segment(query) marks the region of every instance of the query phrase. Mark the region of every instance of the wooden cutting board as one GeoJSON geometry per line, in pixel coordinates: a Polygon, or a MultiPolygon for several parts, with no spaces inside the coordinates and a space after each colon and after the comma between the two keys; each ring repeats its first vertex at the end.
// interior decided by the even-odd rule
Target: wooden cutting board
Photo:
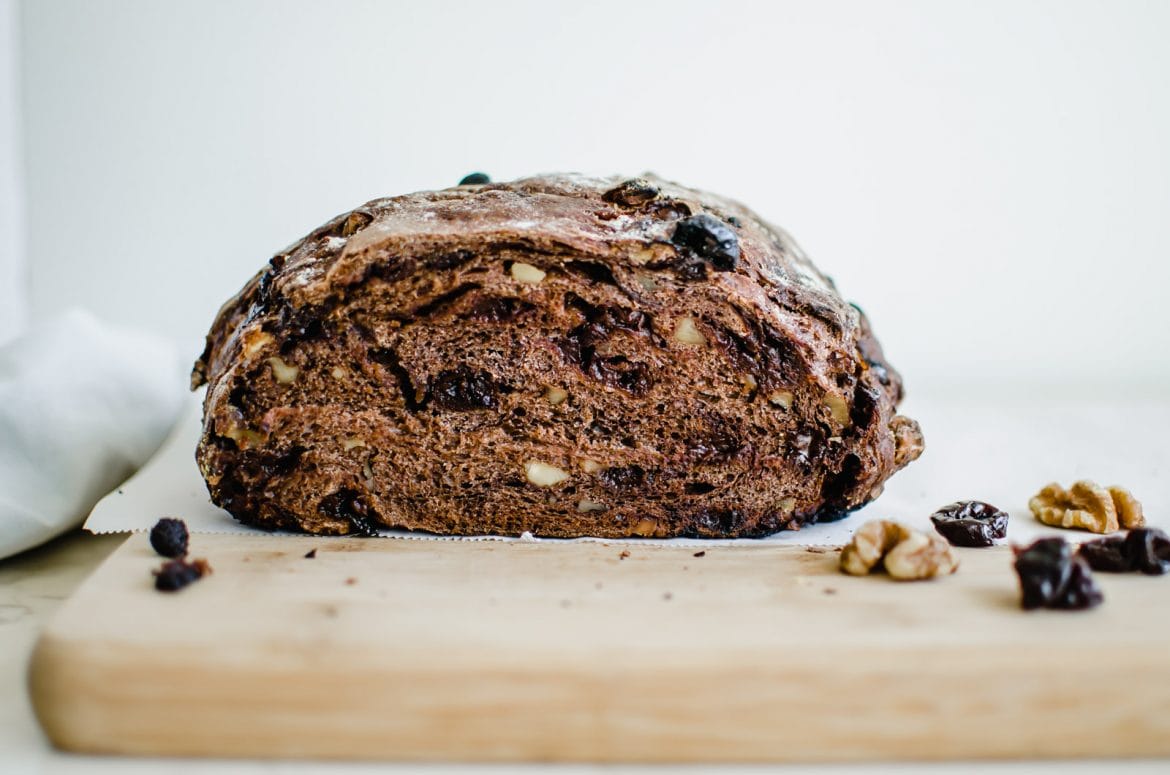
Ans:
{"type": "Polygon", "coordinates": [[[142,534],[130,537],[63,607],[38,644],[30,668],[31,695],[38,717],[55,745],[73,751],[204,756],[374,758],[378,759],[660,761],[835,760],[1170,755],[1170,578],[1099,575],[1107,603],[1090,612],[1021,611],[1009,549],[962,550],[959,574],[932,582],[898,583],[881,576],[852,579],[836,572],[836,551],[772,545],[697,547],[566,542],[514,543],[196,535],[192,554],[209,559],[215,574],[174,595],[154,591],[150,571],[160,563],[142,534]]]}

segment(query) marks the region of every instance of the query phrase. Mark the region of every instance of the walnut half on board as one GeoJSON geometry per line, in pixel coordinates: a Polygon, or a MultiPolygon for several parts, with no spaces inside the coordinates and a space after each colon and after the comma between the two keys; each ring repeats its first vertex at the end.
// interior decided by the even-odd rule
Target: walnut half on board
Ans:
{"type": "Polygon", "coordinates": [[[1145,526],[1145,522],[1141,505],[1128,490],[1117,486],[1104,487],[1087,480],[1076,481],[1067,491],[1057,483],[1048,484],[1029,500],[1029,508],[1039,522],[1056,527],[1082,529],[1097,533],[1111,533],[1119,530],[1145,526]]]}
{"type": "Polygon", "coordinates": [[[840,569],[849,575],[866,575],[880,565],[893,578],[900,580],[918,580],[953,573],[958,569],[958,560],[947,542],[938,536],[926,534],[891,520],[873,520],[862,525],[854,535],[852,541],[841,550],[840,569]]]}

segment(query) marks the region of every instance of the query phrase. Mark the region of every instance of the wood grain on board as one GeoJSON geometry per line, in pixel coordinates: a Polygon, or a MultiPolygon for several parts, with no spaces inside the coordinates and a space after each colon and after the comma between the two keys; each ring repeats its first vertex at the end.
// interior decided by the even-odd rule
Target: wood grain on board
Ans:
{"type": "Polygon", "coordinates": [[[1009,548],[959,550],[962,566],[956,575],[929,582],[896,582],[881,576],[854,578],[836,572],[836,551],[779,545],[700,547],[574,542],[476,542],[195,535],[191,554],[208,559],[216,572],[175,595],[155,592],[150,571],[161,562],[141,534],[130,537],[74,595],[42,636],[30,666],[30,689],[37,715],[55,745],[73,751],[200,756],[315,757],[409,760],[782,761],[1170,755],[1170,578],[1098,575],[1107,602],[1091,612],[1021,611],[1009,548]]]}

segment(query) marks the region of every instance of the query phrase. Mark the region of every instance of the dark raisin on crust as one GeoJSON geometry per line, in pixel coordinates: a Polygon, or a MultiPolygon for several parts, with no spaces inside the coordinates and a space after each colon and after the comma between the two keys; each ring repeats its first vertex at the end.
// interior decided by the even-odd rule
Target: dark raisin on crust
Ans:
{"type": "Polygon", "coordinates": [[[984,547],[993,545],[997,539],[1006,538],[1009,517],[1007,513],[987,503],[979,501],[958,501],[938,509],[930,518],[936,530],[953,545],[967,547],[984,547]]]}
{"type": "Polygon", "coordinates": [[[707,262],[718,271],[732,271],[737,267],[740,256],[740,246],[735,232],[719,219],[707,213],[701,213],[680,221],[676,227],[672,237],[674,243],[691,251],[697,256],[707,262]]]}
{"type": "Polygon", "coordinates": [[[187,526],[183,520],[172,518],[160,518],[152,528],[149,535],[150,544],[159,555],[166,557],[175,558],[183,556],[187,554],[189,536],[187,526]]]}
{"type": "Polygon", "coordinates": [[[491,181],[489,176],[481,172],[474,172],[467,175],[459,181],[458,186],[472,185],[482,185],[490,183],[491,181]]]}

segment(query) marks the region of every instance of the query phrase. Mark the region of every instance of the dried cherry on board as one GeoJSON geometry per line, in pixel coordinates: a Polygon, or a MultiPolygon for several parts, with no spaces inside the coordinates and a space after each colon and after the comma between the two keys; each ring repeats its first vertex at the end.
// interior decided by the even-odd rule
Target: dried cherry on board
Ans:
{"type": "Polygon", "coordinates": [[[995,540],[1006,538],[1009,515],[991,504],[979,501],[957,501],[937,510],[930,518],[937,532],[947,539],[952,545],[966,547],[982,547],[994,545],[995,540]]]}
{"type": "Polygon", "coordinates": [[[1077,552],[1094,570],[1119,573],[1139,571],[1148,575],[1162,575],[1170,572],[1170,537],[1164,531],[1154,528],[1136,528],[1124,536],[1112,536],[1083,543],[1077,552]]]}
{"type": "Polygon", "coordinates": [[[1130,531],[1126,538],[1127,549],[1135,570],[1148,575],[1161,575],[1170,573],[1170,536],[1160,529],[1152,528],[1137,528],[1130,531]]]}
{"type": "Polygon", "coordinates": [[[1078,553],[1090,566],[1094,570],[1115,573],[1122,573],[1134,570],[1127,548],[1126,538],[1122,536],[1110,536],[1102,539],[1085,542],[1078,548],[1078,553]]]}
{"type": "Polygon", "coordinates": [[[1103,595],[1093,579],[1088,563],[1079,556],[1073,554],[1071,545],[1062,538],[1046,538],[1037,541],[1025,548],[1016,548],[1015,568],[1020,580],[1022,595],[1022,606],[1026,609],[1045,608],[1075,610],[1091,608],[1103,602],[1103,595]]]}
{"type": "Polygon", "coordinates": [[[199,559],[189,562],[184,559],[176,559],[165,562],[158,570],[153,571],[155,578],[155,588],[160,591],[168,592],[177,591],[200,579],[211,571],[210,567],[205,560],[199,559]]]}
{"type": "Polygon", "coordinates": [[[160,518],[152,528],[149,535],[150,544],[158,554],[165,557],[176,558],[186,555],[188,549],[189,533],[184,521],[180,519],[170,518],[160,518]]]}

